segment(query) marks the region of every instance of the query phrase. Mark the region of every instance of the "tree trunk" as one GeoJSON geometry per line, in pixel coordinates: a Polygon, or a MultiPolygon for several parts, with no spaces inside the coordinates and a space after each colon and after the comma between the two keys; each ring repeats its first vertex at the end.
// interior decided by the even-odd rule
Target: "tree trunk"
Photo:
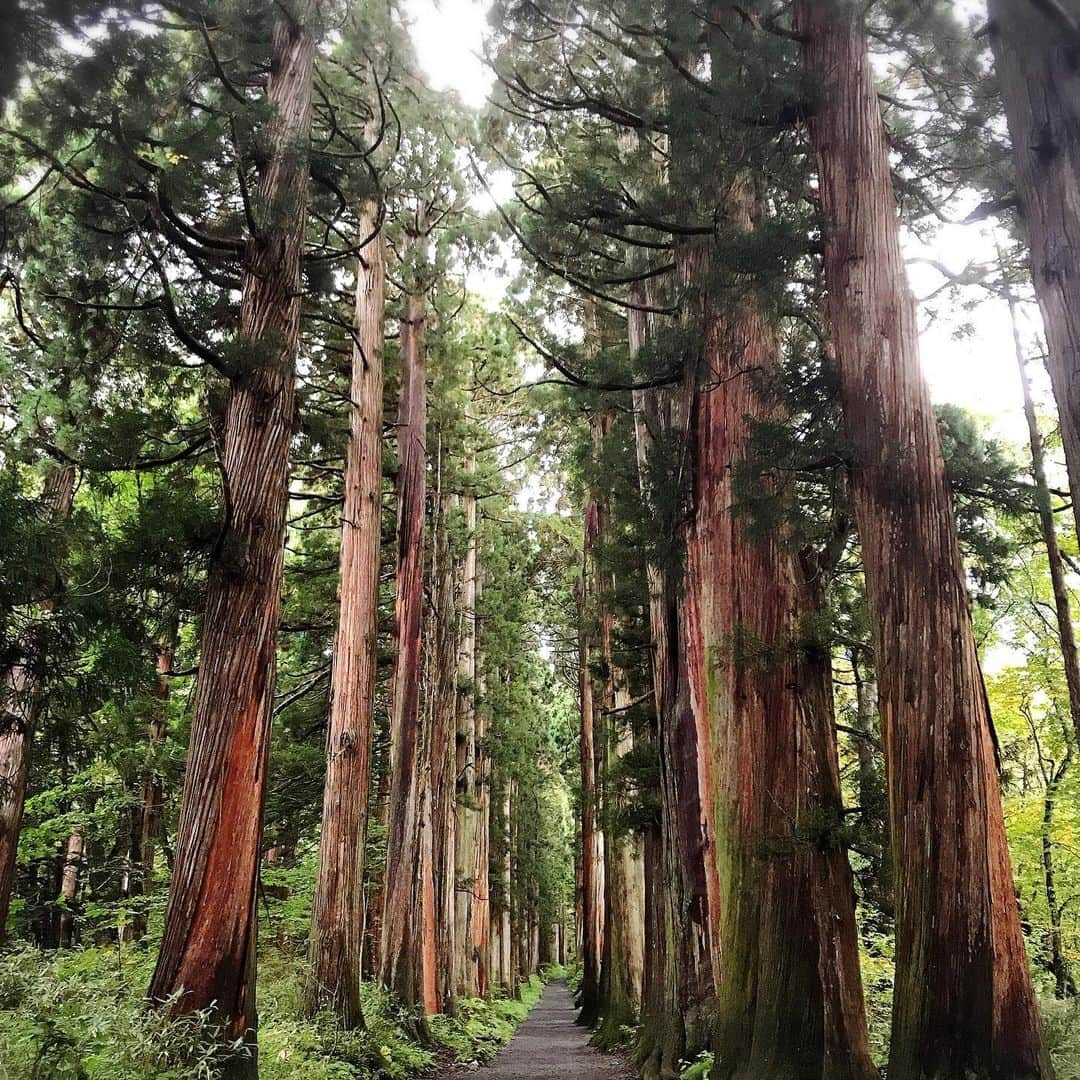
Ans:
{"type": "MultiPolygon", "coordinates": [[[[0,676],[1,695],[0,700],[0,943],[4,941],[15,872],[17,851],[26,797],[34,732],[42,704],[45,662],[44,643],[39,632],[31,626],[14,645],[15,661],[0,676]]],[[[44,513],[50,521],[61,521],[70,515],[74,495],[76,475],[74,465],[52,467],[46,475],[41,500],[44,513]]],[[[55,597],[42,598],[41,603],[46,610],[51,610],[55,597]]]]}
{"type": "MultiPolygon", "coordinates": [[[[808,657],[799,637],[803,604],[799,574],[787,539],[777,526],[758,538],[736,511],[738,467],[749,456],[753,424],[783,419],[760,385],[779,375],[778,340],[751,297],[727,300],[730,310],[714,309],[715,297],[700,292],[706,369],[698,373],[693,418],[693,508],[688,541],[686,597],[693,619],[688,654],[692,703],[699,727],[700,753],[712,761],[716,850],[720,904],[716,951],[721,958],[713,1077],[867,1080],[876,1074],[870,1059],[863,1007],[850,873],[837,833],[842,823],[838,771],[832,725],[831,676],[827,652],[816,660],[825,670],[807,678],[808,657]]],[[[733,190],[727,204],[732,225],[750,231],[755,207],[750,190],[733,190]]]]}
{"type": "MultiPolygon", "coordinates": [[[[487,745],[487,711],[480,707],[484,694],[484,678],[479,650],[479,635],[477,635],[476,779],[477,833],[474,872],[474,894],[472,910],[472,941],[475,958],[477,994],[486,999],[491,996],[490,887],[490,807],[491,757],[487,745]]],[[[479,603],[482,590],[482,578],[477,570],[475,602],[479,603]]]]}
{"type": "Polygon", "coordinates": [[[396,653],[391,690],[390,789],[388,812],[388,833],[382,933],[381,980],[409,1010],[423,1006],[422,942],[418,933],[420,912],[416,869],[419,864],[420,786],[418,743],[423,591],[426,442],[426,356],[423,338],[425,311],[423,295],[410,294],[401,324],[402,373],[398,423],[399,461],[398,481],[397,570],[394,634],[396,653]]]}
{"type": "Polygon", "coordinates": [[[128,854],[121,887],[123,899],[136,901],[132,908],[124,911],[125,921],[119,928],[118,935],[121,941],[140,940],[146,932],[146,910],[137,899],[153,892],[153,873],[163,808],[163,782],[155,761],[165,737],[167,706],[170,692],[168,678],[172,665],[172,647],[160,643],[156,651],[157,688],[154,712],[147,726],[146,762],[139,780],[138,798],[127,816],[127,838],[128,854]]]}
{"type": "MultiPolygon", "coordinates": [[[[647,567],[650,615],[651,659],[660,770],[660,860],[653,888],[663,896],[656,946],[651,946],[663,985],[655,990],[660,1009],[645,1008],[638,1055],[645,1077],[678,1077],[681,1060],[691,1059],[707,1045],[715,1005],[708,889],[709,841],[701,803],[696,726],[690,710],[681,586],[674,571],[662,558],[653,557],[647,567]]],[[[656,536],[669,536],[677,532],[674,520],[662,519],[655,492],[674,480],[663,469],[672,452],[670,443],[681,436],[679,400],[667,389],[652,389],[634,392],[636,450],[643,503],[656,519],[656,536]]],[[[644,289],[634,295],[639,308],[629,312],[630,350],[636,355],[648,335],[648,321],[640,306],[655,306],[656,297],[644,289]]]]}
{"type": "Polygon", "coordinates": [[[895,907],[892,874],[892,858],[889,841],[888,800],[885,780],[879,759],[880,727],[877,721],[877,686],[872,669],[860,663],[859,656],[860,649],[852,649],[850,658],[856,694],[856,728],[860,734],[854,739],[858,768],[859,805],[865,833],[866,857],[870,867],[862,880],[864,896],[872,906],[879,910],[891,927],[895,917],[895,907]]]}
{"type": "MultiPolygon", "coordinates": [[[[455,957],[455,991],[466,998],[478,995],[478,972],[473,929],[480,828],[477,781],[476,669],[477,539],[476,535],[477,513],[475,494],[466,490],[463,502],[467,537],[461,591],[462,629],[458,660],[458,699],[456,739],[457,817],[455,869],[455,938],[457,947],[455,957]]],[[[475,472],[475,457],[470,457],[466,464],[466,474],[471,477],[475,472]]]]}
{"type": "Polygon", "coordinates": [[[1022,936],[1004,830],[992,725],[978,663],[953,510],[929,395],[919,365],[915,306],[905,279],[888,152],[859,8],[843,0],[799,0],[795,8],[805,67],[816,99],[810,122],[823,216],[828,315],[851,454],[851,483],[872,618],[889,789],[897,895],[896,975],[889,1080],[1049,1076],[1022,936]]]}
{"type": "MultiPolygon", "coordinates": [[[[614,1046],[622,1040],[622,1029],[636,1025],[641,1005],[644,933],[644,871],[641,858],[640,836],[617,836],[614,824],[619,809],[613,792],[606,819],[613,825],[605,830],[604,892],[604,926],[600,986],[602,1022],[596,1038],[599,1045],[614,1046]]],[[[609,604],[616,582],[594,557],[594,584],[601,658],[605,674],[600,718],[596,725],[602,771],[597,786],[606,791],[609,778],[619,759],[633,749],[633,733],[619,733],[618,725],[631,701],[625,674],[614,654],[615,623],[609,604]]],[[[594,451],[598,456],[613,424],[610,413],[593,416],[594,451]]],[[[609,526],[609,510],[605,498],[595,498],[598,542],[602,542],[609,526]]]]}
{"type": "Polygon", "coordinates": [[[1012,325],[1014,347],[1023,394],[1024,412],[1029,435],[1037,516],[1047,555],[1060,645],[1069,699],[1070,715],[1075,743],[1080,746],[1080,665],[1071,615],[1069,594],[1061,551],[1058,543],[1052,503],[1046,475],[1044,451],[1027,372],[1027,364],[1020,335],[1016,301],[1010,286],[1006,280],[1005,287],[1012,325]]]}
{"type": "Polygon", "coordinates": [[[1055,995],[1060,999],[1077,996],[1077,989],[1063,944],[1062,933],[1062,914],[1063,904],[1058,901],[1052,834],[1058,788],[1065,777],[1071,762],[1072,752],[1071,747],[1066,753],[1062,762],[1048,779],[1044,800],[1041,843],[1044,885],[1049,920],[1050,970],[1055,980],[1055,995]]]}
{"type": "Polygon", "coordinates": [[[385,290],[384,240],[378,229],[379,207],[372,199],[362,206],[358,227],[362,236],[371,237],[360,252],[357,268],[348,440],[345,465],[340,566],[339,618],[333,658],[321,838],[310,935],[311,974],[305,1007],[313,1013],[325,1005],[334,1010],[347,1030],[364,1025],[359,996],[364,915],[364,867],[371,768],[372,717],[375,691],[382,497],[383,346],[385,290]]]}
{"type": "Polygon", "coordinates": [[[85,857],[85,835],[81,826],[77,826],[69,836],[65,848],[60,892],[61,908],[59,924],[59,940],[61,948],[72,948],[76,940],[76,909],[80,884],[80,873],[85,857]]]}
{"type": "MultiPolygon", "coordinates": [[[[1080,249],[1080,74],[1076,62],[1076,30],[1066,33],[1045,5],[1026,0],[990,0],[987,5],[998,78],[1014,151],[1021,218],[1029,241],[1034,285],[1043,317],[1049,354],[1048,367],[1058,408],[1075,519],[1080,530],[1080,263],[1075,255],[1080,249]]],[[[1057,0],[1057,4],[1076,24],[1080,18],[1079,0],[1057,0]]]]}
{"type": "Polygon", "coordinates": [[[504,847],[502,866],[502,883],[503,905],[500,922],[501,927],[499,937],[501,982],[507,993],[512,993],[514,982],[511,955],[511,915],[510,911],[512,883],[511,872],[512,860],[511,837],[511,823],[513,787],[513,781],[508,778],[503,809],[504,847]]]}
{"type": "MultiPolygon", "coordinates": [[[[440,494],[437,523],[434,531],[432,625],[429,641],[430,658],[431,774],[433,827],[434,902],[436,933],[436,993],[440,1010],[454,1012],[455,992],[453,969],[457,950],[455,934],[455,869],[456,847],[455,767],[456,683],[456,660],[458,633],[455,606],[455,568],[452,562],[447,522],[452,499],[445,494],[440,494]]],[[[440,450],[440,489],[442,473],[440,450]]]]}
{"type": "Polygon", "coordinates": [[[590,662],[590,637],[587,622],[587,602],[590,552],[596,536],[596,504],[591,502],[586,510],[582,577],[579,584],[579,617],[578,622],[580,733],[582,880],[582,977],[579,990],[579,1022],[586,1025],[594,1023],[600,1012],[600,983],[604,928],[604,862],[603,837],[598,824],[598,801],[594,720],[594,690],[590,662]]]}
{"type": "MultiPolygon", "coordinates": [[[[256,898],[275,675],[290,445],[294,420],[294,367],[300,326],[301,280],[308,179],[305,150],[309,139],[315,43],[309,25],[315,10],[314,0],[298,0],[275,22],[267,101],[276,110],[269,124],[269,153],[259,181],[257,205],[266,216],[262,229],[248,240],[244,261],[240,336],[248,345],[248,365],[232,378],[225,410],[221,463],[227,512],[226,532],[209,584],[182,806],[164,934],[148,997],[180,1014],[208,1008],[225,1023],[225,1037],[255,1041],[256,898]]],[[[243,1068],[255,1071],[254,1050],[243,1068]]]]}

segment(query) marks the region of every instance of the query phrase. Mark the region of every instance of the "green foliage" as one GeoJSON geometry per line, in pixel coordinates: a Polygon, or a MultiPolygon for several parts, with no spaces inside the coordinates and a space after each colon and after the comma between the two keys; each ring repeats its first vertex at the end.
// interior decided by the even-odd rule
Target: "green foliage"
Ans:
{"type": "MultiPolygon", "coordinates": [[[[7,1080],[62,1080],[217,1080],[231,1057],[248,1051],[221,1042],[220,1032],[207,1015],[199,1013],[170,1021],[161,1011],[146,1011],[142,996],[152,971],[156,939],[132,946],[91,948],[44,957],[37,950],[22,946],[0,954],[0,1074],[7,1080]]],[[[460,1001],[458,1015],[432,1018],[435,1048],[420,1048],[408,1038],[400,1012],[383,989],[369,983],[361,986],[366,1031],[345,1033],[331,1014],[300,1020],[303,965],[274,947],[261,949],[259,966],[260,1076],[267,1080],[395,1080],[425,1073],[448,1054],[463,1062],[487,1062],[509,1038],[541,995],[543,981],[536,976],[523,985],[521,1000],[460,1001]]]]}
{"type": "Polygon", "coordinates": [[[714,1062],[714,1057],[710,1052],[702,1051],[694,1061],[686,1065],[679,1074],[680,1080],[709,1080],[714,1062]]]}
{"type": "Polygon", "coordinates": [[[1064,1001],[1052,998],[1044,998],[1040,1001],[1046,1045],[1053,1063],[1056,1080],[1080,1080],[1080,1001],[1074,999],[1064,1001]]]}

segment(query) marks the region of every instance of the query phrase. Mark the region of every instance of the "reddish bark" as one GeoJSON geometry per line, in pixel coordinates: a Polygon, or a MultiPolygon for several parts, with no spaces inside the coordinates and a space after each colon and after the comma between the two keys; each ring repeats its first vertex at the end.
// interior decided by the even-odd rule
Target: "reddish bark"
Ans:
{"type": "Polygon", "coordinates": [[[329,1004],[348,1030],[364,1025],[359,996],[364,910],[363,881],[371,766],[372,717],[375,689],[382,495],[383,350],[385,279],[383,238],[378,229],[379,210],[375,201],[368,201],[359,215],[359,231],[370,239],[359,254],[354,311],[356,338],[353,350],[340,557],[340,593],[338,625],[333,657],[321,839],[310,935],[311,976],[306,1005],[312,1011],[329,1004]]]}
{"type": "MultiPolygon", "coordinates": [[[[475,884],[472,912],[472,943],[475,957],[477,994],[484,999],[491,996],[491,922],[490,899],[490,804],[491,756],[486,749],[487,729],[487,713],[477,707],[476,720],[477,754],[476,777],[476,792],[478,815],[477,839],[473,879],[475,884]]],[[[483,678],[478,648],[477,673],[477,702],[483,699],[483,678]]],[[[476,601],[480,600],[482,581],[478,571],[476,587],[476,601]]]]}
{"type": "MultiPolygon", "coordinates": [[[[707,289],[698,295],[705,317],[705,370],[699,374],[693,417],[694,494],[687,563],[687,607],[695,614],[687,658],[702,755],[724,765],[712,772],[720,911],[716,942],[719,958],[715,1077],[787,1077],[867,1080],[876,1074],[870,1061],[858,963],[853,891],[845,853],[834,837],[841,823],[839,777],[832,731],[831,684],[827,653],[820,661],[825,670],[807,681],[800,653],[800,589],[794,559],[780,528],[752,537],[736,508],[738,463],[748,457],[753,424],[780,418],[764,387],[778,369],[778,341],[751,297],[727,298],[731,310],[719,311],[707,289]]],[[[732,221],[743,229],[752,229],[750,192],[736,190],[728,199],[732,221]]]]}
{"type": "MultiPolygon", "coordinates": [[[[660,858],[649,894],[661,893],[663,901],[649,945],[661,982],[654,990],[659,1007],[643,1009],[643,1030],[638,1052],[645,1076],[668,1078],[680,1074],[680,1061],[694,1056],[707,1045],[715,1004],[706,864],[709,850],[700,797],[696,725],[690,708],[680,584],[671,568],[654,559],[647,566],[650,613],[651,658],[660,766],[660,858]]],[[[681,435],[679,399],[666,389],[652,389],[634,394],[636,445],[642,499],[655,516],[659,514],[653,486],[664,481],[655,477],[657,448],[681,435]]],[[[630,348],[636,354],[649,332],[645,313],[633,309],[629,316],[630,348]]],[[[656,306],[657,297],[643,289],[634,296],[641,306],[656,306]]],[[[657,533],[664,536],[675,530],[674,522],[657,520],[657,533]]]]}
{"type": "MultiPolygon", "coordinates": [[[[14,878],[18,844],[26,797],[34,732],[41,707],[44,688],[45,646],[40,634],[31,626],[15,645],[16,660],[0,675],[2,694],[0,701],[0,942],[4,941],[14,878]]],[[[41,500],[44,513],[49,520],[58,521],[68,517],[72,507],[75,485],[75,466],[52,467],[46,476],[41,500]]],[[[51,608],[55,598],[49,596],[41,599],[43,608],[51,608]]]]}
{"type": "Polygon", "coordinates": [[[211,1008],[225,1023],[227,1036],[254,1039],[256,898],[275,670],[290,445],[294,418],[294,365],[300,325],[301,269],[308,183],[305,149],[310,131],[314,41],[308,25],[316,9],[313,0],[298,0],[275,23],[266,101],[276,110],[268,128],[268,157],[260,177],[257,204],[267,216],[264,227],[248,239],[244,260],[240,333],[251,349],[249,365],[232,379],[226,404],[221,459],[227,503],[227,534],[209,582],[198,680],[171,890],[160,952],[149,991],[151,1002],[170,1000],[177,1013],[211,1008]]]}
{"type": "MultiPolygon", "coordinates": [[[[1051,5],[1024,0],[989,0],[987,7],[997,71],[1014,152],[1020,212],[1030,246],[1034,286],[1043,316],[1048,350],[1048,367],[1059,412],[1075,520],[1080,529],[1080,265],[1076,254],[1080,249],[1080,69],[1077,64],[1075,34],[1063,33],[1061,20],[1052,14],[1051,5]]],[[[1076,25],[1080,17],[1078,0],[1058,0],[1059,6],[1076,25]]]]}
{"type": "Polygon", "coordinates": [[[401,324],[402,371],[398,421],[399,465],[398,479],[397,572],[394,631],[396,649],[391,696],[390,794],[388,808],[388,838],[381,948],[381,980],[408,1008],[423,1006],[424,995],[419,897],[416,889],[420,839],[419,702],[423,590],[426,441],[426,356],[423,339],[425,316],[424,299],[413,293],[407,300],[401,324]]]}
{"type": "Polygon", "coordinates": [[[954,516],[932,407],[919,364],[915,306],[905,278],[888,151],[859,8],[836,0],[799,0],[795,8],[804,61],[816,100],[809,127],[817,160],[824,227],[827,309],[851,454],[851,484],[872,616],[889,791],[897,896],[896,982],[889,1073],[891,1080],[924,1080],[929,1077],[1026,1078],[1049,1076],[1025,953],[1004,830],[992,727],[976,651],[954,516]]]}
{"type": "MultiPolygon", "coordinates": [[[[437,501],[438,509],[433,531],[432,598],[427,646],[428,715],[432,818],[433,913],[435,930],[435,1001],[441,1011],[452,1012],[455,1007],[453,968],[456,953],[455,924],[455,862],[456,840],[454,731],[456,720],[456,679],[457,623],[455,607],[455,576],[447,526],[447,517],[451,504],[450,496],[440,494],[437,501]]],[[[442,472],[440,452],[440,490],[442,472]]]]}

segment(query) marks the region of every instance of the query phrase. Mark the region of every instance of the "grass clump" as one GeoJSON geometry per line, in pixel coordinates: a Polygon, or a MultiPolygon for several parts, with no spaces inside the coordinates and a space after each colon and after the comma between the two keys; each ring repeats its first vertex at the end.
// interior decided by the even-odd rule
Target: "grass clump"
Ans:
{"type": "MultiPolygon", "coordinates": [[[[16,947],[0,953],[0,1080],[218,1080],[231,1058],[249,1052],[243,1045],[223,1041],[221,1030],[207,1012],[169,1020],[162,1011],[146,1011],[144,996],[152,972],[157,942],[147,939],[142,942],[44,954],[33,947],[16,947]]],[[[432,1017],[429,1026],[436,1045],[422,1048],[409,1039],[406,1014],[382,987],[366,983],[360,990],[367,1028],[361,1032],[345,1032],[330,1012],[304,1019],[301,1007],[305,965],[299,957],[272,945],[259,951],[259,1064],[261,1080],[401,1080],[422,1074],[447,1061],[487,1062],[511,1036],[543,991],[539,976],[522,985],[521,999],[459,1001],[458,1015],[432,1017]]]]}

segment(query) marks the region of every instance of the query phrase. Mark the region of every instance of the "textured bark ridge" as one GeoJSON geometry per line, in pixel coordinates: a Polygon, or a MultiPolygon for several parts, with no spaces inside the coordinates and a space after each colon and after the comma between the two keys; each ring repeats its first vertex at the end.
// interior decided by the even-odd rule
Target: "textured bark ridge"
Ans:
{"type": "Polygon", "coordinates": [[[435,517],[432,530],[432,590],[425,653],[425,679],[428,687],[426,728],[428,747],[432,833],[432,917],[434,921],[434,1001],[444,1013],[456,1010],[453,968],[457,947],[454,921],[456,824],[455,807],[455,734],[457,697],[456,668],[458,633],[455,593],[456,569],[451,553],[447,521],[454,499],[443,490],[443,460],[440,446],[435,517]]]}
{"type": "Polygon", "coordinates": [[[390,769],[391,783],[388,810],[388,841],[381,947],[381,980],[408,1007],[423,1006],[424,990],[421,928],[421,899],[417,887],[420,833],[419,706],[423,588],[426,443],[426,356],[423,338],[425,307],[422,295],[409,295],[401,323],[402,368],[398,423],[399,465],[398,481],[397,570],[394,635],[397,650],[392,681],[390,769]]]}
{"type": "MultiPolygon", "coordinates": [[[[1080,527],[1080,394],[1080,86],[1080,43],[1062,32],[1061,21],[1030,0],[990,0],[987,5],[997,73],[1014,151],[1020,211],[1029,241],[1035,291],[1042,311],[1048,348],[1048,367],[1059,411],[1075,519],[1080,527]]],[[[1058,5],[1075,21],[1080,20],[1079,0],[1057,0],[1058,5]]]]}
{"type": "MultiPolygon", "coordinates": [[[[461,613],[462,629],[457,661],[458,683],[455,754],[457,776],[454,931],[457,947],[454,958],[454,979],[457,994],[475,998],[479,989],[478,967],[474,941],[475,906],[477,898],[478,863],[480,843],[480,808],[478,800],[478,753],[476,695],[477,511],[475,495],[468,491],[463,500],[467,545],[462,571],[461,613]]],[[[475,458],[470,458],[466,468],[469,475],[475,471],[475,458]]]]}
{"type": "Polygon", "coordinates": [[[230,1036],[255,1036],[255,908],[275,670],[276,637],[281,587],[289,453],[294,417],[294,367],[300,320],[300,281],[308,182],[305,150],[310,132],[314,42],[308,23],[315,13],[313,0],[302,0],[275,22],[267,100],[275,110],[269,129],[269,156],[260,178],[257,204],[264,216],[261,230],[248,241],[244,259],[240,337],[249,344],[250,363],[232,379],[226,406],[221,457],[227,512],[226,532],[209,586],[172,885],[161,948],[148,996],[157,1003],[178,994],[171,1007],[180,1012],[212,1008],[226,1021],[230,1036]]]}
{"type": "MultiPolygon", "coordinates": [[[[709,1026],[715,1007],[706,865],[710,858],[699,785],[697,732],[689,705],[689,688],[681,611],[683,591],[674,569],[652,560],[647,568],[652,668],[661,787],[659,861],[646,858],[649,925],[642,1033],[637,1053],[645,1077],[670,1077],[679,1075],[681,1061],[692,1057],[707,1045],[709,1026]]],[[[681,434],[679,400],[670,390],[657,388],[634,393],[636,451],[643,502],[657,515],[655,459],[657,447],[681,434]]],[[[641,308],[659,306],[658,298],[642,285],[633,296],[638,309],[629,311],[628,327],[630,352],[636,354],[649,335],[649,319],[641,308]]]]}
{"type": "MultiPolygon", "coordinates": [[[[601,962],[600,996],[603,1018],[597,1037],[600,1045],[615,1045],[620,1039],[623,1028],[635,1025],[640,1015],[644,957],[644,873],[640,837],[631,835],[620,836],[611,828],[605,830],[604,893],[604,932],[601,962]]],[[[596,614],[599,631],[599,651],[605,675],[600,700],[599,722],[594,712],[598,756],[601,766],[601,788],[608,789],[607,781],[618,761],[633,749],[633,733],[620,733],[617,725],[631,703],[626,676],[613,650],[616,624],[610,608],[616,581],[598,562],[593,568],[596,614]]],[[[597,414],[592,421],[595,453],[600,454],[613,422],[611,414],[597,414]]],[[[596,498],[597,540],[602,540],[609,527],[610,515],[606,499],[596,498]]],[[[619,807],[611,804],[607,809],[607,821],[615,820],[619,807]]]]}
{"type": "MultiPolygon", "coordinates": [[[[23,635],[16,648],[17,659],[0,676],[0,825],[0,943],[4,940],[14,877],[18,844],[27,792],[33,737],[42,703],[45,656],[41,636],[32,628],[23,635]]],[[[74,465],[51,468],[46,476],[42,498],[43,511],[51,520],[62,520],[70,515],[74,495],[76,475],[74,465]]],[[[41,603],[45,609],[51,608],[54,598],[46,596],[41,603]]]]}
{"type": "Polygon", "coordinates": [[[991,721],[976,653],[953,512],[932,408],[919,365],[915,307],[905,279],[886,141],[858,8],[832,0],[800,0],[795,9],[806,69],[817,103],[809,126],[818,164],[824,228],[828,315],[852,457],[851,484],[872,615],[888,780],[897,891],[897,965],[889,1080],[944,1080],[958,1077],[1018,1079],[1049,1076],[1021,932],[1005,837],[991,721]]]}
{"type": "Polygon", "coordinates": [[[598,819],[597,761],[594,722],[595,705],[593,680],[590,668],[591,645],[586,613],[591,550],[596,538],[597,526],[596,503],[591,501],[586,509],[582,569],[579,600],[579,674],[581,806],[581,954],[583,970],[579,993],[580,1021],[586,1025],[594,1022],[600,1011],[600,981],[604,931],[604,845],[598,819]]]}
{"type": "Polygon", "coordinates": [[[382,496],[383,347],[385,282],[383,239],[378,229],[378,206],[372,201],[363,206],[358,227],[370,239],[361,252],[357,270],[355,313],[356,340],[352,357],[350,425],[345,467],[341,541],[339,618],[334,650],[327,741],[327,761],[318,872],[313,905],[310,953],[312,971],[307,1004],[313,1011],[329,1003],[348,1029],[363,1025],[359,994],[364,909],[363,878],[375,681],[382,496]]]}
{"type": "MultiPolygon", "coordinates": [[[[797,563],[780,530],[750,535],[750,523],[736,512],[738,464],[748,456],[753,422],[778,420],[777,407],[767,397],[769,378],[778,372],[778,341],[750,296],[726,298],[723,310],[708,287],[698,296],[704,317],[704,371],[690,373],[698,382],[693,415],[693,511],[688,539],[686,595],[691,615],[688,658],[692,705],[698,720],[700,754],[712,764],[716,863],[718,872],[716,1077],[867,1080],[875,1074],[869,1055],[857,951],[853,890],[845,851],[834,838],[841,822],[839,775],[832,725],[831,678],[827,652],[813,678],[808,678],[800,639],[802,598],[797,563]]],[[[733,223],[751,229],[751,193],[735,191],[728,201],[733,223]]]]}

